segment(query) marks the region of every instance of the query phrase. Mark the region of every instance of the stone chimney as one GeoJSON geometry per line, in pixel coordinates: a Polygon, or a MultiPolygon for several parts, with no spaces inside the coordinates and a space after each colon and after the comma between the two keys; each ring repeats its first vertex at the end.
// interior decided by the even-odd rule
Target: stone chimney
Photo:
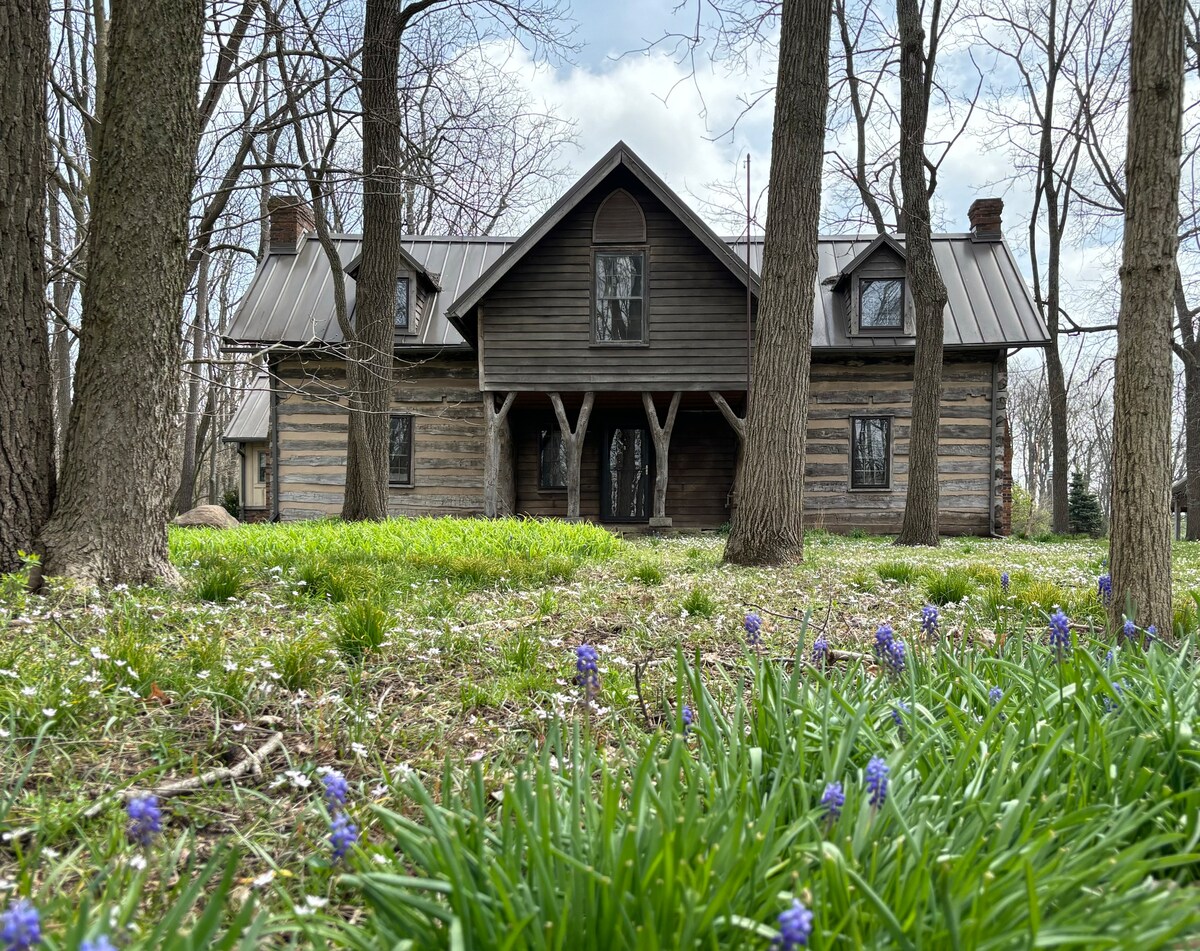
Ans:
{"type": "Polygon", "coordinates": [[[1002,224],[1003,200],[998,198],[982,198],[974,200],[969,209],[968,214],[972,238],[979,240],[1000,240],[1002,236],[1002,224]]]}
{"type": "Polygon", "coordinates": [[[269,252],[295,254],[305,234],[315,229],[313,214],[310,206],[299,197],[294,195],[273,195],[268,198],[267,207],[269,223],[269,252]]]}

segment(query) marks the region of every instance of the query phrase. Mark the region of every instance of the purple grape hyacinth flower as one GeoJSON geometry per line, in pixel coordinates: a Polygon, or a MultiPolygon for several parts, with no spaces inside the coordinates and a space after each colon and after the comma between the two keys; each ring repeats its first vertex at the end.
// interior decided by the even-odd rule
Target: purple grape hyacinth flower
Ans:
{"type": "Polygon", "coordinates": [[[845,800],[844,790],[841,782],[832,782],[827,784],[820,800],[820,804],[830,822],[836,821],[840,817],[845,800]]]}
{"type": "Polygon", "coordinates": [[[888,782],[889,768],[883,758],[877,756],[871,758],[865,771],[865,783],[870,795],[869,801],[871,806],[876,807],[882,806],[886,800],[888,789],[888,782]]]}
{"type": "Polygon", "coordinates": [[[778,951],[793,951],[797,948],[807,946],[813,925],[813,913],[796,898],[791,907],[779,915],[779,933],[772,943],[772,947],[778,951]]]}
{"type": "Polygon", "coordinates": [[[1103,604],[1107,604],[1111,601],[1112,595],[1112,582],[1110,574],[1106,573],[1099,576],[1098,580],[1097,589],[1098,595],[1103,604]]]}
{"type": "Polygon", "coordinates": [[[323,793],[327,806],[333,811],[338,811],[345,807],[349,794],[349,787],[344,774],[336,770],[331,770],[322,776],[323,793]]]}
{"type": "Polygon", "coordinates": [[[150,795],[131,799],[126,808],[128,819],[127,832],[131,841],[144,848],[149,846],[155,836],[162,831],[162,813],[157,797],[150,795]]]}
{"type": "Polygon", "coordinates": [[[89,940],[85,940],[80,946],[79,951],[117,951],[117,947],[112,942],[108,936],[102,935],[95,939],[89,940]]]}
{"type": "Polygon", "coordinates": [[[906,664],[906,649],[903,641],[895,637],[894,631],[890,625],[886,623],[878,628],[876,633],[874,651],[876,657],[888,670],[892,675],[899,675],[904,671],[906,664]]]}
{"type": "Polygon", "coordinates": [[[824,666],[829,660],[830,645],[824,636],[820,636],[814,640],[812,650],[812,663],[816,666],[824,666]]]}
{"type": "Polygon", "coordinates": [[[1003,695],[1002,689],[998,686],[993,686],[989,691],[988,697],[990,706],[994,706],[999,702],[1003,695]]]}
{"type": "Polygon", "coordinates": [[[933,640],[937,638],[939,630],[939,613],[936,606],[930,604],[922,607],[921,618],[921,630],[928,640],[933,640]]]}
{"type": "Polygon", "coordinates": [[[1050,618],[1049,627],[1049,644],[1054,651],[1056,660],[1060,662],[1064,659],[1066,654],[1071,648],[1071,637],[1068,618],[1059,607],[1050,618]]]}
{"type": "Polygon", "coordinates": [[[904,726],[903,716],[911,712],[909,705],[903,701],[898,701],[891,709],[891,716],[896,726],[902,730],[904,726]]]}
{"type": "Polygon", "coordinates": [[[332,849],[332,857],[335,862],[342,860],[358,840],[358,830],[356,825],[351,822],[345,813],[339,812],[333,817],[329,842],[332,849]]]}
{"type": "Polygon", "coordinates": [[[27,899],[20,899],[11,903],[0,917],[0,939],[3,943],[4,951],[27,951],[41,942],[41,925],[39,913],[34,905],[27,899]]]}
{"type": "Polygon", "coordinates": [[[576,649],[576,668],[577,672],[576,683],[582,687],[587,697],[594,696],[600,690],[600,680],[598,668],[598,653],[594,647],[584,643],[576,649]]]}
{"type": "Polygon", "coordinates": [[[874,652],[879,660],[883,661],[889,652],[895,637],[893,628],[889,624],[884,623],[876,630],[874,652]]]}
{"type": "Polygon", "coordinates": [[[681,718],[683,726],[683,731],[686,736],[689,732],[694,720],[694,714],[690,706],[685,704],[682,708],[681,713],[681,718]]]}
{"type": "Polygon", "coordinates": [[[752,647],[757,647],[761,640],[761,630],[763,622],[761,616],[754,612],[750,612],[745,615],[744,622],[748,645],[752,647]]]}
{"type": "Polygon", "coordinates": [[[1132,619],[1125,617],[1122,625],[1121,634],[1124,639],[1132,641],[1137,637],[1137,627],[1135,623],[1132,619]]]}
{"type": "Polygon", "coordinates": [[[1008,572],[1002,572],[1000,578],[1000,582],[1002,590],[1006,595],[1009,592],[1010,584],[1010,578],[1008,572]]]}

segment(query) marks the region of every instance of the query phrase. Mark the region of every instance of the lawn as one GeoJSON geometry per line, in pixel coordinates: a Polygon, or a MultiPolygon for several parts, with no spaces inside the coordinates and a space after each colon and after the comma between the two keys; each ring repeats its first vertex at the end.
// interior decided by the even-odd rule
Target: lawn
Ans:
{"type": "Polygon", "coordinates": [[[1145,647],[1145,632],[1110,639],[1102,630],[1103,542],[948,539],[938,551],[897,550],[887,540],[810,534],[805,564],[783,571],[723,567],[719,536],[623,541],[591,526],[527,521],[420,520],[373,525],[314,524],[172,531],[172,554],[185,580],[182,589],[87,591],[63,587],[29,598],[16,577],[0,580],[0,610],[9,634],[0,647],[0,903],[24,895],[39,912],[46,947],[72,949],[107,936],[119,947],[597,948],[768,948],[795,900],[814,912],[809,947],[1192,947],[1200,928],[1200,749],[1195,651],[1200,545],[1175,545],[1176,631],[1145,647]],[[159,807],[131,831],[126,800],[155,790],[159,807]],[[577,684],[577,646],[595,647],[596,688],[577,684]],[[1049,617],[1058,607],[1070,618],[1069,647],[1048,645],[1049,617]],[[885,623],[904,648],[875,643],[885,623]],[[743,618],[753,611],[764,623],[748,638],[743,618]]]}

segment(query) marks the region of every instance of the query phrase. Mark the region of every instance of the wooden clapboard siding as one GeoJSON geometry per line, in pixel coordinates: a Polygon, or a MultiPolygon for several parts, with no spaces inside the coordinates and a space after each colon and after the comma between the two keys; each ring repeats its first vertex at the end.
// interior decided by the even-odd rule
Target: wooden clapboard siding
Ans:
{"type": "Polygon", "coordinates": [[[486,297],[479,329],[483,387],[490,390],[696,390],[745,388],[745,286],[714,258],[711,252],[627,170],[619,168],[550,232],[534,252],[518,263],[486,297]],[[639,202],[647,223],[646,305],[648,345],[593,346],[591,336],[592,225],[599,205],[617,188],[624,188],[639,202]]]}
{"type": "MultiPolygon", "coordinates": [[[[391,411],[414,415],[413,486],[390,488],[389,511],[394,515],[473,515],[482,512],[482,477],[484,446],[483,414],[474,355],[398,361],[391,411]]],[[[283,358],[276,367],[279,513],[282,520],[313,518],[341,513],[345,480],[347,433],[344,363],[335,357],[296,357],[283,358]]]]}

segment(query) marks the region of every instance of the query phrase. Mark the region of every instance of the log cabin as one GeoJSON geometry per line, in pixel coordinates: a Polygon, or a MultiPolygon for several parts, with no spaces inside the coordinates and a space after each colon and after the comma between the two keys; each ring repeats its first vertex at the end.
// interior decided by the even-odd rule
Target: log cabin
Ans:
{"type": "MultiPolygon", "coordinates": [[[[390,417],[389,499],[394,516],[512,514],[586,519],[623,529],[716,529],[730,519],[740,428],[749,386],[762,240],[721,238],[624,143],[618,143],[526,231],[515,237],[403,236],[404,268],[396,280],[394,383],[390,417]]],[[[807,454],[805,460],[749,460],[749,464],[804,465],[806,523],[836,531],[896,532],[904,508],[914,349],[913,307],[905,282],[904,235],[823,235],[819,242],[807,454]]],[[[312,231],[311,214],[300,199],[277,195],[269,204],[271,247],[234,315],[224,346],[251,355],[265,369],[224,435],[243,449],[243,506],[249,518],[291,520],[336,515],[341,509],[347,447],[346,371],[328,258],[312,231]]],[[[1010,526],[1011,452],[1006,407],[1006,357],[1017,348],[1044,346],[1049,337],[1002,232],[1002,202],[983,198],[972,205],[968,232],[934,235],[934,254],[948,292],[939,448],[941,527],[946,534],[1006,534],[1010,526]]],[[[351,321],[361,237],[336,235],[351,321]]]]}

